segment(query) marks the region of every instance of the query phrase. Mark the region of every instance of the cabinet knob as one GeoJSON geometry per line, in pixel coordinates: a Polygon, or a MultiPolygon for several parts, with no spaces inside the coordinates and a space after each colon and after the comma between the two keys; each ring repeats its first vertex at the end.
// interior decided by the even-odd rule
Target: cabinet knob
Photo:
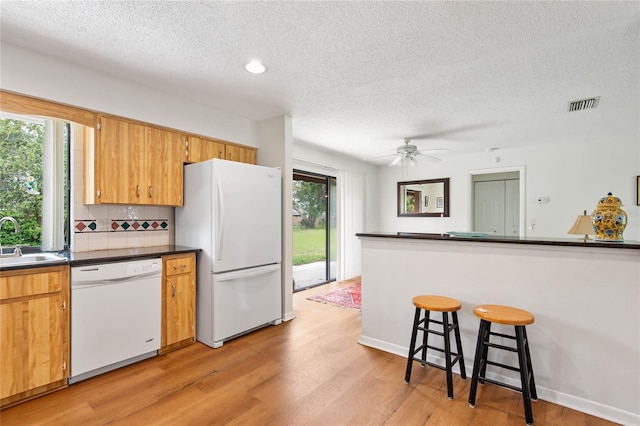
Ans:
{"type": "Polygon", "coordinates": [[[149,198],[152,198],[153,193],[152,186],[149,186],[148,193],[149,198]]]}
{"type": "Polygon", "coordinates": [[[140,195],[140,189],[139,185],[136,185],[136,196],[139,197],[140,195]]]}
{"type": "Polygon", "coordinates": [[[172,285],[172,297],[175,297],[176,292],[176,288],[175,285],[172,285]]]}

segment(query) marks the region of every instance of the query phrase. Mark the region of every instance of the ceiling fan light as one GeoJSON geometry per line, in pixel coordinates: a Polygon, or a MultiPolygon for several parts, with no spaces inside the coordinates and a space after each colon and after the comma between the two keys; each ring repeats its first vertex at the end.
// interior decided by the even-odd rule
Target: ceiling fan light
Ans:
{"type": "Polygon", "coordinates": [[[408,161],[410,166],[413,167],[415,167],[417,165],[417,161],[412,157],[409,157],[408,161]]]}

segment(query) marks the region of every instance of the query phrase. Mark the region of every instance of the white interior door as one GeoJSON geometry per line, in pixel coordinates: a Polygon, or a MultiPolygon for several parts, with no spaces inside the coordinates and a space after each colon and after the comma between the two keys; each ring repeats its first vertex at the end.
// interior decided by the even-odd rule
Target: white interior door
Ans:
{"type": "Polygon", "coordinates": [[[492,235],[501,236],[505,235],[505,181],[488,181],[484,182],[475,182],[474,187],[474,210],[475,214],[474,221],[474,231],[487,233],[492,235]]]}
{"type": "Polygon", "coordinates": [[[519,236],[519,221],[520,215],[519,206],[520,202],[519,189],[519,180],[505,180],[505,231],[508,236],[519,236]]]}
{"type": "Polygon", "coordinates": [[[503,180],[479,181],[474,183],[474,231],[486,233],[497,236],[515,236],[519,235],[519,224],[520,216],[519,205],[520,201],[519,190],[519,179],[503,180]]]}

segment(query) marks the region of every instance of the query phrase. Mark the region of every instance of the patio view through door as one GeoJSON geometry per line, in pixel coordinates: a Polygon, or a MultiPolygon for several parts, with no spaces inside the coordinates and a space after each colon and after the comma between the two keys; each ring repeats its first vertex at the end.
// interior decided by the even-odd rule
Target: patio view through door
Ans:
{"type": "Polygon", "coordinates": [[[336,216],[336,177],[327,176],[294,169],[293,180],[293,284],[295,292],[336,280],[337,239],[336,216]]]}

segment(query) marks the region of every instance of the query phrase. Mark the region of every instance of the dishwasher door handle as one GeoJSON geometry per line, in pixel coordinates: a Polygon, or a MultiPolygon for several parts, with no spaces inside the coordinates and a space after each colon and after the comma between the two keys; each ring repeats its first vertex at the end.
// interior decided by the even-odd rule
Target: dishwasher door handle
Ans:
{"type": "Polygon", "coordinates": [[[106,285],[114,284],[131,281],[137,281],[146,279],[150,278],[161,277],[161,273],[158,271],[153,271],[152,273],[129,276],[118,277],[109,279],[95,280],[89,280],[85,281],[79,280],[74,280],[72,277],[71,284],[71,288],[77,288],[85,286],[89,286],[106,285]]]}

